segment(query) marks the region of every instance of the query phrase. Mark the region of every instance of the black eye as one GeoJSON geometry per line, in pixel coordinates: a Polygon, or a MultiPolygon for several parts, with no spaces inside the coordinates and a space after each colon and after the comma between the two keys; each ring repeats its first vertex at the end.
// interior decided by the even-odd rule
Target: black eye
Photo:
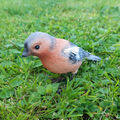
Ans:
{"type": "Polygon", "coordinates": [[[37,50],[41,47],[38,45],[36,45],[35,48],[37,50]]]}

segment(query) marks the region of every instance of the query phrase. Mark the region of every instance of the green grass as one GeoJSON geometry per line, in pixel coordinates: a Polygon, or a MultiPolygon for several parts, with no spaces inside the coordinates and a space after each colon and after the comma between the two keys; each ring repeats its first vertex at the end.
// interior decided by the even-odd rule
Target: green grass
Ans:
{"type": "Polygon", "coordinates": [[[50,119],[79,120],[113,120],[120,119],[120,0],[58,0],[1,0],[0,3],[0,120],[46,120],[50,119]],[[36,31],[40,31],[45,32],[57,37],[67,39],[88,51],[102,58],[101,62],[97,63],[87,61],[84,61],[78,72],[77,76],[71,81],[69,81],[69,75],[62,75],[66,78],[66,82],[54,83],[51,82],[51,79],[60,77],[60,75],[51,73],[43,67],[41,63],[37,57],[33,57],[23,58],[21,57],[23,49],[24,40],[28,37],[30,33],[36,31]],[[63,91],[59,94],[56,92],[61,85],[63,91]]]}

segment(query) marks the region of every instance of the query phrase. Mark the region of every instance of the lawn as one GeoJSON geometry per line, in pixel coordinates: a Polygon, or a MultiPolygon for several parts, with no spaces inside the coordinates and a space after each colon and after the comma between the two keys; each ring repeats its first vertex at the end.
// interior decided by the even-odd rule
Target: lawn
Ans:
{"type": "Polygon", "coordinates": [[[113,120],[120,119],[120,0],[1,0],[0,3],[0,120],[49,120],[53,119],[56,120],[113,120]],[[29,56],[31,57],[23,58],[21,56],[23,51],[24,41],[31,33],[36,31],[40,31],[48,33],[56,37],[66,39],[74,43],[88,51],[102,58],[101,62],[94,62],[86,60],[83,63],[74,79],[70,81],[69,78],[70,74],[62,75],[52,73],[45,69],[37,57],[29,56]],[[56,79],[63,76],[66,80],[58,83],[52,83],[52,79],[56,79]],[[56,93],[60,87],[62,90],[60,94],[56,93]]]}

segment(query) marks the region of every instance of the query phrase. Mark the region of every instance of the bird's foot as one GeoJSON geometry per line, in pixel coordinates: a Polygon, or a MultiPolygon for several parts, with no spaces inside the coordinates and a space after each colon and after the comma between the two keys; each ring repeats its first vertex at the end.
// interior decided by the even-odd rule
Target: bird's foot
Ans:
{"type": "Polygon", "coordinates": [[[58,77],[60,78],[55,78],[51,79],[52,81],[52,83],[57,83],[66,81],[66,78],[64,77],[58,77]]]}

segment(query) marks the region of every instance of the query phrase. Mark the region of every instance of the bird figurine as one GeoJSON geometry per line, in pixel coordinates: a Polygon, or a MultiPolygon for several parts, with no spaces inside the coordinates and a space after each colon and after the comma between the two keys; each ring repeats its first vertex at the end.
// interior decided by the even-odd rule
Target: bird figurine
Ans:
{"type": "Polygon", "coordinates": [[[30,35],[29,36],[25,41],[24,46],[24,50],[22,56],[25,57],[32,55],[34,56],[38,56],[40,59],[44,67],[48,69],[50,71],[54,73],[58,73],[61,74],[71,72],[73,75],[77,73],[78,70],[81,65],[83,60],[86,58],[89,60],[96,61],[100,61],[101,59],[100,57],[93,55],[90,53],[81,48],[67,40],[58,38],[56,38],[46,33],[42,32],[35,32],[30,35]]]}

